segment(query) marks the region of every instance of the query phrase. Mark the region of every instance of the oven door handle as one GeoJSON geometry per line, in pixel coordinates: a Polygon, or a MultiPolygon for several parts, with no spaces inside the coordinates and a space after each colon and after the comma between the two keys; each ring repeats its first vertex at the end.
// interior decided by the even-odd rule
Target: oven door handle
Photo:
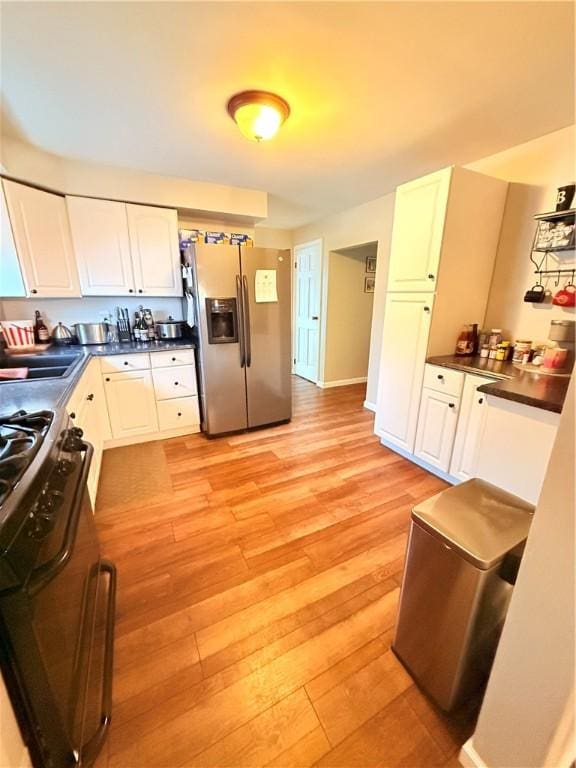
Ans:
{"type": "Polygon", "coordinates": [[[28,585],[28,593],[33,596],[59,574],[71,557],[74,549],[78,524],[80,517],[84,495],[87,491],[87,481],[94,450],[90,443],[82,442],[81,450],[85,452],[85,455],[66,529],[62,546],[58,552],[47,562],[40,566],[32,572],[28,585]]]}
{"type": "Polygon", "coordinates": [[[116,566],[110,560],[102,559],[99,565],[99,574],[107,573],[109,577],[108,598],[106,620],[105,645],[101,707],[101,714],[98,729],[80,749],[80,757],[82,765],[90,765],[100,751],[110,725],[112,708],[113,649],[114,639],[117,572],[116,566]]]}

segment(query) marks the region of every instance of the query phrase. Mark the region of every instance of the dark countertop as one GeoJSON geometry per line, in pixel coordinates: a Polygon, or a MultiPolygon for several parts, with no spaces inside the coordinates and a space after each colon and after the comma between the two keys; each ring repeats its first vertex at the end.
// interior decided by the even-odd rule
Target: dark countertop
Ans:
{"type": "Polygon", "coordinates": [[[427,358],[427,362],[431,364],[495,378],[494,383],[483,384],[478,391],[497,397],[557,413],[561,412],[568,388],[570,377],[551,376],[547,374],[522,370],[512,363],[492,360],[478,357],[464,358],[452,355],[427,358]]]}
{"type": "Polygon", "coordinates": [[[34,379],[0,383],[0,414],[10,414],[21,409],[31,412],[38,410],[57,410],[65,405],[85,369],[92,357],[162,351],[181,349],[193,349],[197,346],[193,339],[176,340],[141,343],[134,342],[119,344],[95,345],[48,346],[46,350],[53,354],[62,354],[79,353],[79,357],[66,376],[52,379],[34,379]]]}

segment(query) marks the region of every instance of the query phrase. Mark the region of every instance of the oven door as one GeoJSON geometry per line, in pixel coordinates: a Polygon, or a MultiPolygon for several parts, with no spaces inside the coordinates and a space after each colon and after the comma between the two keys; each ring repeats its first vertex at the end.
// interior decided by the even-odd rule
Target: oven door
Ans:
{"type": "Polygon", "coordinates": [[[60,504],[53,526],[42,542],[38,555],[37,564],[25,588],[10,598],[8,609],[2,608],[6,630],[9,636],[14,669],[29,717],[29,728],[34,742],[31,753],[35,767],[89,765],[95,758],[102,743],[110,718],[115,576],[114,566],[101,560],[95,526],[86,483],[92,455],[92,446],[83,442],[82,449],[69,459],[69,470],[64,482],[60,474],[57,479],[60,504]]]}

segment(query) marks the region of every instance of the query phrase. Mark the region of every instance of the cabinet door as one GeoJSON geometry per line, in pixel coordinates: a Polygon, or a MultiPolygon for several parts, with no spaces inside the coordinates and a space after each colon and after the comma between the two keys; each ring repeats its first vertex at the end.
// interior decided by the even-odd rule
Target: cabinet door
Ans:
{"type": "Polygon", "coordinates": [[[83,295],[121,296],[133,294],[135,290],[127,222],[126,205],[118,202],[78,197],[67,197],[67,202],[71,231],[83,295]]]}
{"type": "Polygon", "coordinates": [[[72,244],[65,198],[14,182],[4,180],[4,185],[12,229],[28,295],[53,298],[62,297],[77,297],[81,295],[72,244]]]}
{"type": "Polygon", "coordinates": [[[435,291],[451,175],[451,167],[400,186],[396,192],[388,286],[387,291],[435,291]]]}
{"type": "Polygon", "coordinates": [[[409,452],[413,452],[421,393],[433,301],[433,294],[389,294],[386,302],[379,379],[379,389],[375,425],[376,434],[393,444],[409,452]]]}
{"type": "Polygon", "coordinates": [[[0,297],[22,297],[26,296],[26,291],[24,285],[22,274],[17,254],[7,208],[5,197],[2,188],[0,188],[0,224],[1,228],[0,237],[0,297]]]}
{"type": "Polygon", "coordinates": [[[121,438],[139,434],[154,432],[158,430],[156,407],[151,372],[148,370],[104,375],[104,384],[112,434],[114,438],[121,438]]]}
{"type": "Polygon", "coordinates": [[[148,206],[127,204],[127,212],[130,242],[136,289],[136,293],[151,296],[182,296],[183,291],[180,267],[177,215],[175,210],[148,206]]]}
{"type": "Polygon", "coordinates": [[[485,419],[487,404],[487,396],[477,392],[477,388],[494,380],[473,375],[466,375],[462,397],[461,406],[450,470],[451,475],[463,481],[476,477],[479,447],[485,419]]]}
{"type": "Polygon", "coordinates": [[[445,472],[448,471],[453,448],[459,409],[459,398],[432,390],[424,388],[422,394],[416,439],[415,455],[429,464],[445,472]]]}

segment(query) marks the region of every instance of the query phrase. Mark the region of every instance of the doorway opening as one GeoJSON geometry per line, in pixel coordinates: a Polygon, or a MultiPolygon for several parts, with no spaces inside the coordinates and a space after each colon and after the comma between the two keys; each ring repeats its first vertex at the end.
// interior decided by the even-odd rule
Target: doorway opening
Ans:
{"type": "Polygon", "coordinates": [[[377,258],[377,241],[330,251],[329,256],[326,299],[326,318],[324,326],[324,357],[323,376],[319,386],[332,387],[366,382],[368,377],[370,345],[377,258]]]}

